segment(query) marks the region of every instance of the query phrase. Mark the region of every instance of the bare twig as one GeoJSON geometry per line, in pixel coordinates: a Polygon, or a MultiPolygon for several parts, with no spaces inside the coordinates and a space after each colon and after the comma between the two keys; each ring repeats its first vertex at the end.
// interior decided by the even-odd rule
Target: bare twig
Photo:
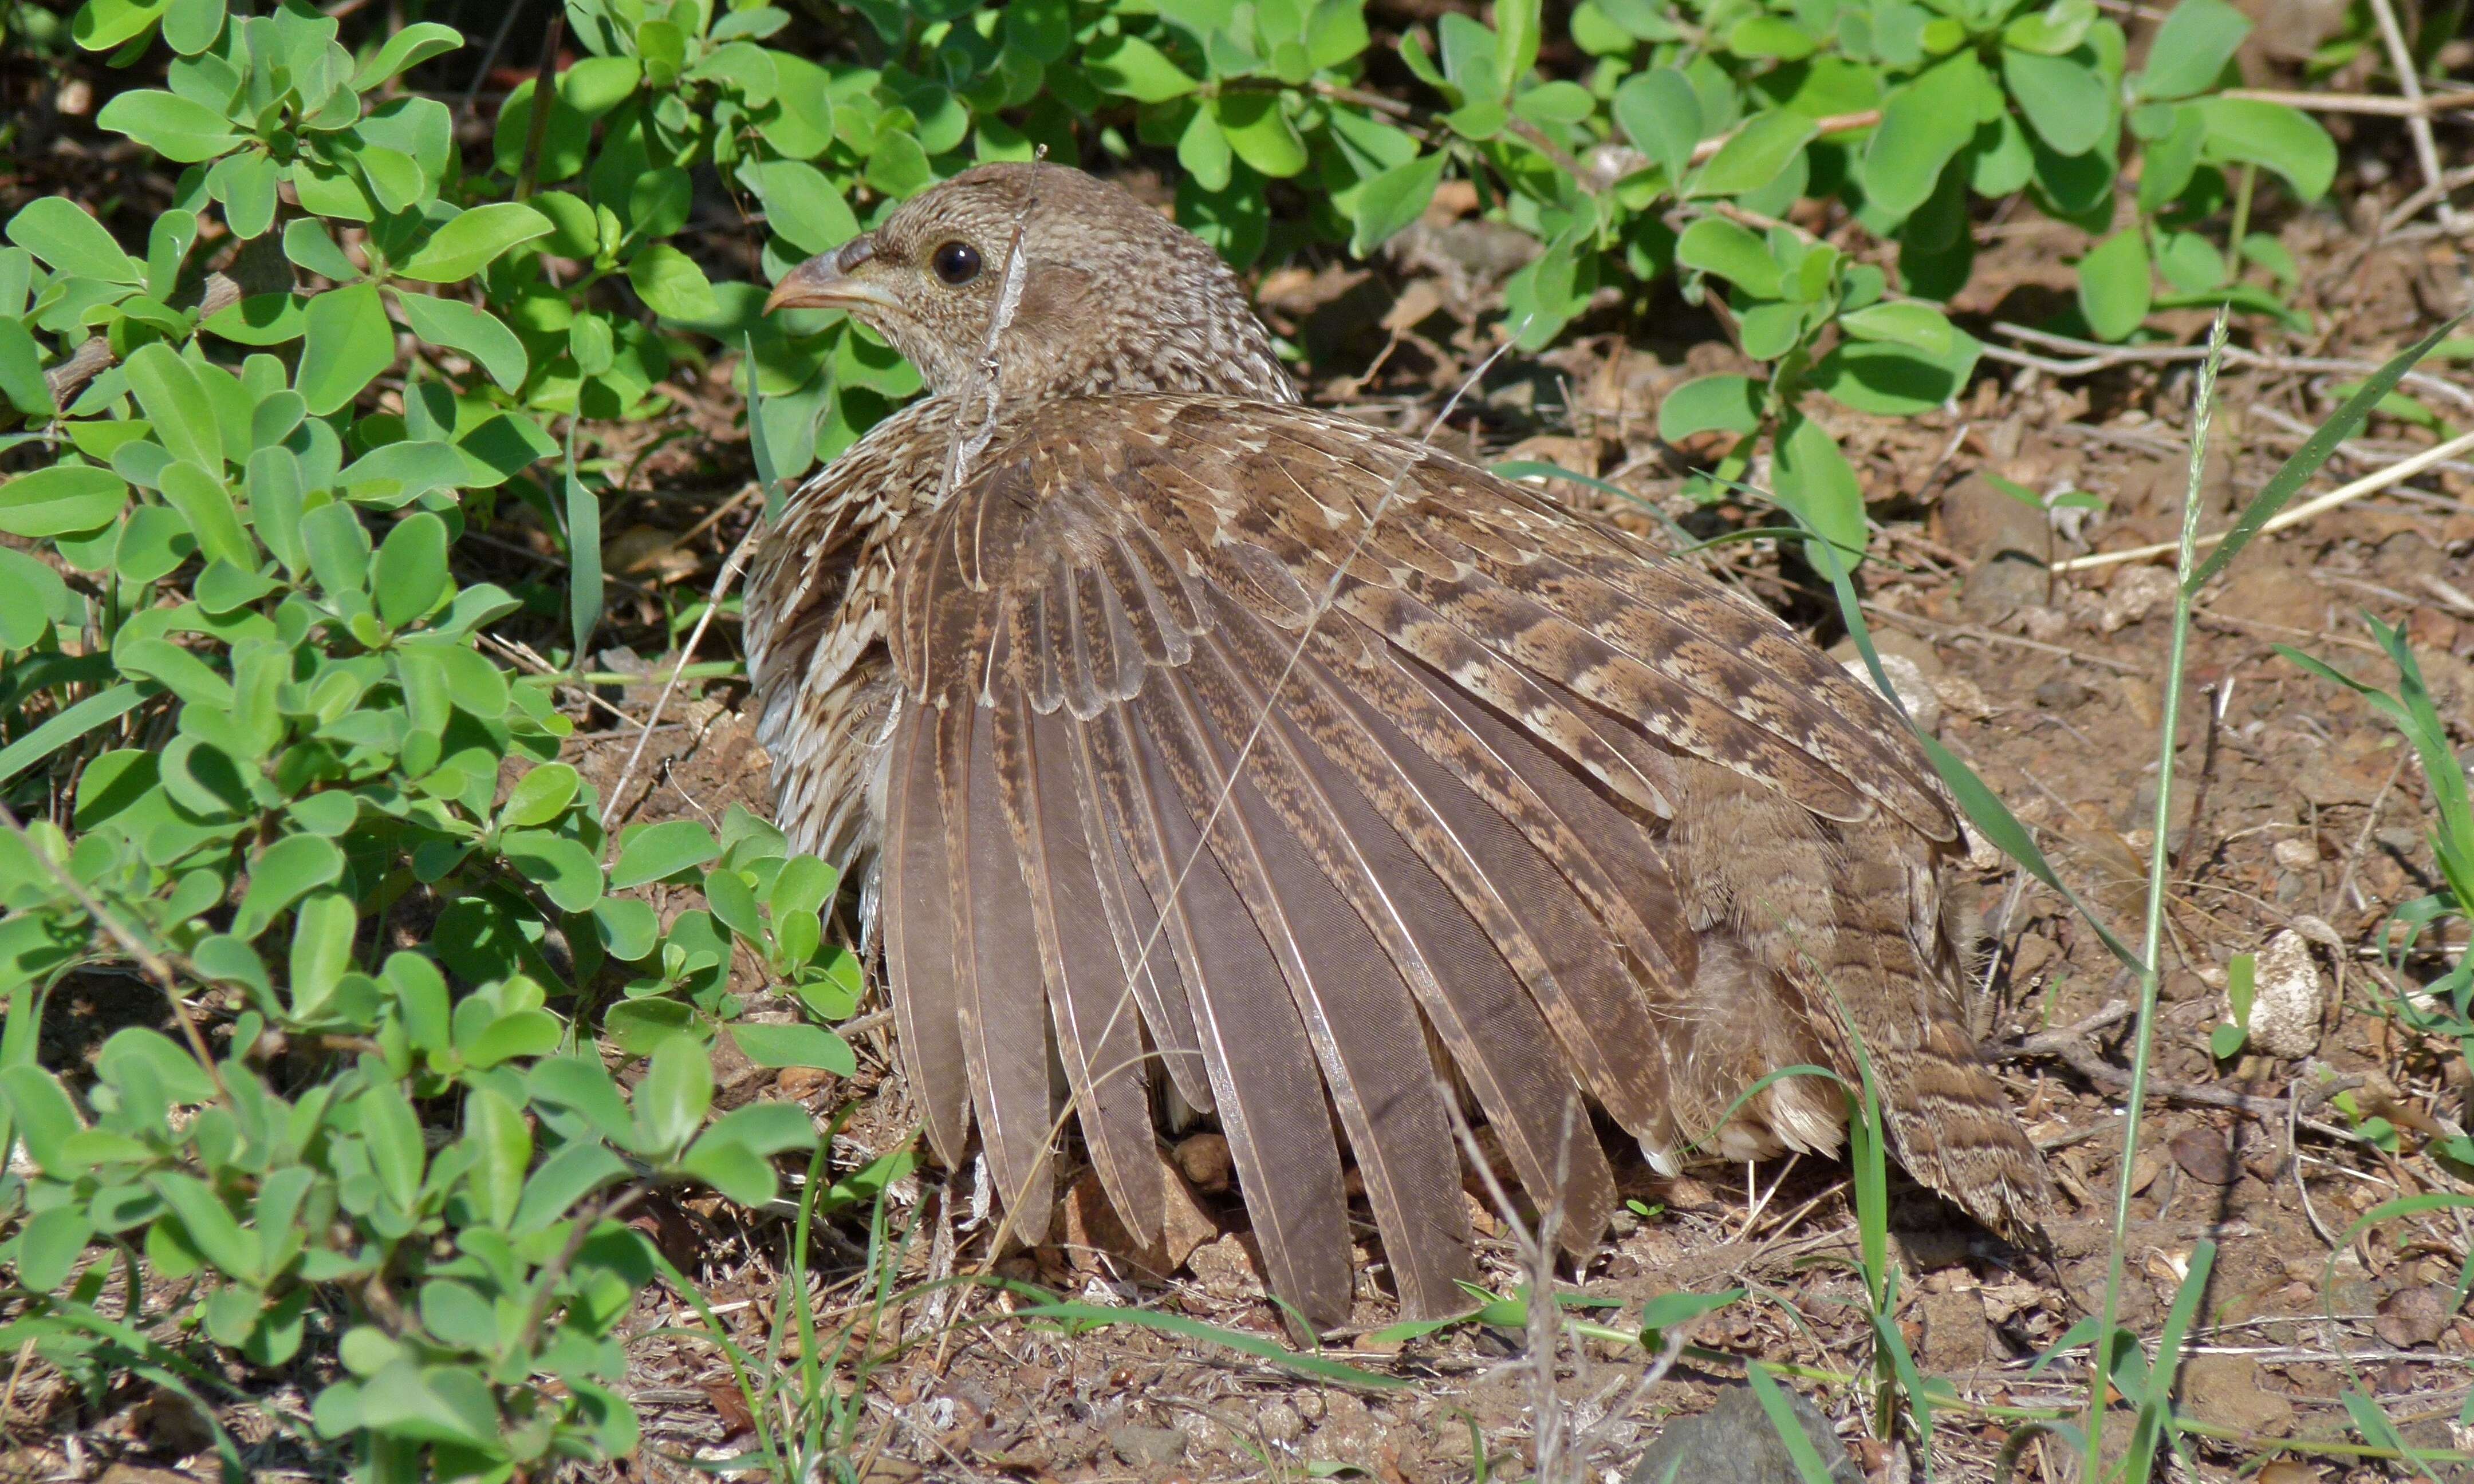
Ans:
{"type": "Polygon", "coordinates": [[[2369,0],[2405,101],[2414,106],[2415,111],[2409,115],[2407,126],[2426,185],[2437,194],[2439,218],[2444,228],[2455,227],[2455,212],[2446,200],[2446,186],[2415,61],[2390,0],[2369,0]]]}
{"type": "MultiPolygon", "coordinates": [[[[2438,464],[2474,449],[2474,434],[2469,432],[2276,515],[2259,529],[2262,536],[2293,526],[2325,512],[2392,487],[2438,464]]],[[[2052,563],[2050,569],[2057,573],[2146,560],[2173,553],[2179,543],[2165,542],[2069,559],[2052,563]]],[[[2221,532],[2196,537],[2198,546],[2213,546],[2228,533],[2221,532]]]]}
{"type": "Polygon", "coordinates": [[[2326,93],[2259,88],[2225,89],[2219,96],[2223,98],[2267,102],[2309,111],[2426,119],[2438,113],[2474,108],[2474,89],[2415,97],[2395,97],[2372,94],[2326,93]]]}
{"type": "MultiPolygon", "coordinates": [[[[2074,1024],[2024,1038],[2003,1050],[2003,1059],[2035,1056],[2057,1059],[2096,1084],[2117,1092],[2128,1089],[2130,1074],[2104,1060],[2087,1039],[2095,1032],[2128,1018],[2134,1010],[2129,1001],[2118,999],[2074,1024]]],[[[2262,1097],[2151,1076],[2146,1089],[2150,1096],[2180,1102],[2233,1109],[2264,1119],[2285,1120],[2289,1115],[2289,1099],[2262,1097]]]]}
{"type": "MultiPolygon", "coordinates": [[[[734,547],[717,576],[707,602],[639,733],[624,769],[604,803],[604,826],[618,817],[624,796],[664,710],[709,627],[714,616],[751,552],[761,528],[753,527],[734,547]]],[[[609,844],[614,852],[618,847],[618,834],[613,830],[609,844]]]]}

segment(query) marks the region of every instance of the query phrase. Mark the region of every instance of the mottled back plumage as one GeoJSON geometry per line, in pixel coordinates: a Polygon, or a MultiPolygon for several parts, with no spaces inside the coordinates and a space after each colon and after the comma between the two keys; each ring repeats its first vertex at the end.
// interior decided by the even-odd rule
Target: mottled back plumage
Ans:
{"type": "Polygon", "coordinates": [[[1403,1306],[1423,1315],[1458,1309],[1471,1260],[1450,1098],[1482,1115],[1533,1200],[1562,1206],[1566,1245],[1584,1251],[1600,1236],[1615,1193],[1592,1114],[1620,1125],[1657,1163],[1838,1148],[1845,1119],[1839,1089],[1812,1078],[1781,1080],[1727,1116],[1745,1088],[1785,1065],[1823,1064],[1854,1079],[1860,1038],[1882,1088],[1895,1152],[1912,1173],[2000,1229],[2026,1233],[2047,1191],[2041,1162],[1965,1032],[1963,977],[1942,894],[1960,830],[1948,800],[1895,713],[1758,606],[1546,497],[1402,437],[1299,405],[1239,286],[1203,246],[1113,187],[1057,166],[975,170],[906,204],[876,231],[786,277],[774,302],[856,312],[920,366],[933,394],[877,427],[796,495],[758,555],[745,613],[761,722],[791,839],[868,873],[905,1068],[937,1155],[959,1162],[976,1136],[1023,1232],[1045,1232],[1055,1175],[1048,1133],[1069,1097],[1083,1149],[1121,1218],[1140,1237],[1162,1223],[1152,1109],[1168,1089],[1225,1130],[1273,1289],[1319,1324],[1345,1317],[1352,1295],[1343,1156],[1358,1169],[1403,1306]]]}

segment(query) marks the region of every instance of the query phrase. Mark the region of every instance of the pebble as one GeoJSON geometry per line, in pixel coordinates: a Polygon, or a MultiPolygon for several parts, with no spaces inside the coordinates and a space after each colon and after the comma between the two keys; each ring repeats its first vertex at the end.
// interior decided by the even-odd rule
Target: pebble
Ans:
{"type": "Polygon", "coordinates": [[[1128,1424],[1110,1429],[1106,1435],[1109,1448],[1128,1466],[1140,1468],[1163,1468],[1180,1461],[1187,1449],[1190,1441],[1182,1431],[1173,1428],[1128,1424]]]}

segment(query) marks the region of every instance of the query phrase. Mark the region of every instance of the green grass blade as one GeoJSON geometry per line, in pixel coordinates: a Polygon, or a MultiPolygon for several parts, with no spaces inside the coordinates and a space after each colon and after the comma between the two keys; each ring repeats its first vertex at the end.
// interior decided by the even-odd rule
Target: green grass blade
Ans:
{"type": "Polygon", "coordinates": [[[2170,1403],[2185,1345],[2201,1298],[2207,1286],[2216,1250],[2213,1242],[2197,1241],[2159,1338],[2157,1358],[2149,1373],[2141,1417],[2134,1432],[2125,1477],[2144,1480],[2150,1475],[2158,1442],[2176,1437],[2176,1420],[2170,1403]]]}
{"type": "Polygon", "coordinates": [[[575,421],[570,419],[561,468],[571,584],[570,593],[571,666],[582,669],[593,634],[600,622],[604,603],[600,499],[579,477],[574,458],[575,421]]]}
{"type": "Polygon", "coordinates": [[[1831,1474],[1808,1438],[1784,1391],[1764,1366],[1757,1362],[1747,1366],[1747,1377],[1754,1395],[1792,1460],[1803,1484],[1832,1484],[1831,1474]]]}
{"type": "Polygon", "coordinates": [[[2339,443],[2353,435],[2384,397],[2465,318],[2461,314],[2440,324],[2415,345],[2384,364],[2285,462],[2219,540],[2212,554],[2189,577],[2184,589],[2194,595],[2233,559],[2331,457],[2339,443]]]}
{"type": "Polygon", "coordinates": [[[1013,1318],[1055,1321],[1083,1328],[1127,1323],[1184,1338],[1215,1344],[1317,1379],[1370,1389],[1394,1390],[1412,1385],[1410,1379],[1375,1374],[1315,1355],[1296,1352],[1273,1340],[1211,1325],[1188,1317],[1148,1309],[1116,1308],[1071,1301],[1023,1306],[1014,1311],[1013,1318]]]}
{"type": "Polygon", "coordinates": [[[780,477],[778,462],[772,452],[762,411],[764,397],[759,385],[758,366],[751,335],[744,339],[742,363],[747,380],[747,404],[745,418],[751,454],[764,498],[763,505],[764,517],[767,524],[777,519],[788,493],[780,477]]]}
{"type": "Polygon", "coordinates": [[[133,709],[156,690],[152,685],[142,690],[137,684],[124,682],[74,704],[0,751],[0,785],[4,785],[28,769],[72,742],[133,709]]]}

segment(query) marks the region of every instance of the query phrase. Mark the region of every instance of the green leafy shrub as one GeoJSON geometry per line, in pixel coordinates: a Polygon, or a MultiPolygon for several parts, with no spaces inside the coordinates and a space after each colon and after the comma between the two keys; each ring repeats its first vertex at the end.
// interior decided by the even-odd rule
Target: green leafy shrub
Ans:
{"type": "Polygon", "coordinates": [[[1719,296],[1759,373],[1688,382],[1660,411],[1664,435],[1729,434],[1717,479],[1738,478],[1766,443],[1780,491],[1818,535],[1863,549],[1862,491],[1809,399],[1895,416],[1940,405],[1967,385],[1982,347],[1939,307],[1967,280],[1974,203],[2016,196],[2101,237],[2079,266],[2080,330],[2122,340],[2157,309],[2223,300],[2276,318],[2288,311],[2240,265],[2292,277],[2272,240],[2244,231],[2259,170],[2306,202],[2328,189],[2335,155],[2316,124],[2283,106],[2221,95],[2245,23],[2220,0],[2180,0],[2144,75],[2125,76],[2123,33],[2086,0],[1581,1],[1549,76],[1539,0],[1378,42],[1361,0],[858,0],[819,45],[781,8],[746,0],[570,0],[559,22],[581,58],[505,99],[486,148],[459,149],[454,112],[410,80],[468,77],[475,49],[432,21],[359,37],[299,0],[244,15],[221,0],[89,0],[68,19],[12,8],[37,49],[148,70],[95,119],[158,159],[172,198],[135,247],[68,198],[35,200],[7,222],[0,255],[0,390],[20,430],[0,436],[0,1146],[23,1153],[0,1182],[19,1316],[0,1332],[95,1387],[124,1369],[221,1400],[223,1370],[335,1357],[304,1436],[355,1456],[365,1478],[495,1478],[634,1446],[614,1328],[656,1262],[616,1214],[654,1185],[695,1182],[747,1204],[774,1197],[774,1157],[816,1149],[800,1109],[762,1103],[710,1122],[709,1041],[728,1034],[755,1063],[844,1070],[861,966],[824,931],[837,875],[748,815],[606,828],[606,802],[558,754],[574,727],[556,703],[602,630],[601,499],[613,483],[591,429],[661,416],[675,370],[735,352],[766,480],[796,477],[918,389],[910,368],[837,315],[763,316],[764,282],[712,274],[686,229],[716,187],[763,219],[764,275],[840,243],[892,203],[982,159],[1137,155],[1174,165],[1178,218],[1242,265],[1319,240],[1365,256],[1410,226],[1453,177],[1540,250],[1505,286],[1508,327],[1542,347],[1599,300],[1677,274],[1688,297],[1719,296]],[[37,1027],[64,980],[133,964],[168,995],[166,1027],[122,1029],[73,1082],[36,1065],[37,1027]],[[529,523],[564,555],[565,586],[484,581],[470,537],[529,523]],[[519,622],[548,634],[549,674],[508,667],[487,640],[519,622]],[[735,958],[808,1018],[748,1023],[735,958]],[[664,925],[638,887],[687,887],[703,902],[664,925]],[[606,1071],[603,1051],[644,1064],[631,1093],[606,1071]]]}

